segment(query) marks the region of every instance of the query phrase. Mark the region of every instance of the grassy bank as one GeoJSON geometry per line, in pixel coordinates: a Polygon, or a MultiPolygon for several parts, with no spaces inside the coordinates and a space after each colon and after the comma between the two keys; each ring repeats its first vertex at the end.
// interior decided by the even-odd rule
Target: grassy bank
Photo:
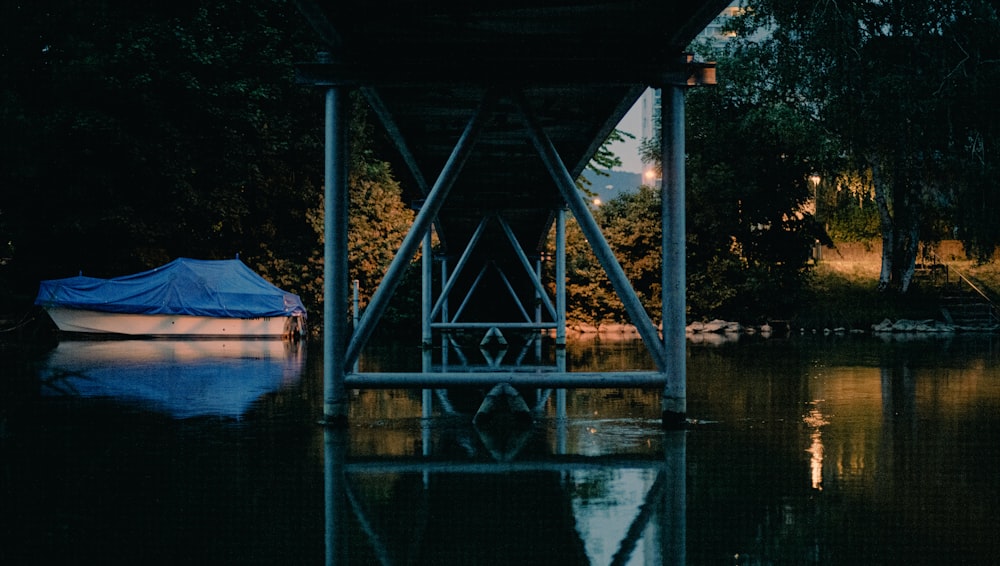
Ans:
{"type": "MultiPolygon", "coordinates": [[[[802,304],[791,324],[793,328],[817,329],[838,328],[870,330],[871,325],[885,319],[943,320],[938,304],[939,289],[925,283],[917,281],[906,295],[880,292],[877,288],[880,265],[877,257],[847,260],[825,260],[815,267],[810,286],[802,304]]],[[[1000,266],[996,262],[980,265],[968,260],[947,261],[950,282],[956,281],[959,271],[990,295],[1000,288],[1000,266]]]]}

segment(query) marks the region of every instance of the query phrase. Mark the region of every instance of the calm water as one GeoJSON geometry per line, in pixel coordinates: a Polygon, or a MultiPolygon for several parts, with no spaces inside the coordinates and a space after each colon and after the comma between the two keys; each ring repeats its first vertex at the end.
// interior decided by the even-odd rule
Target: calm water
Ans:
{"type": "MultiPolygon", "coordinates": [[[[1000,559],[1000,343],[994,336],[895,342],[868,337],[804,337],[689,346],[689,431],[665,433],[659,429],[659,392],[639,390],[570,390],[564,419],[558,418],[556,393],[543,398],[543,411],[531,429],[500,435],[477,430],[468,414],[448,414],[437,402],[433,419],[421,421],[420,391],[354,391],[348,431],[326,431],[315,424],[323,406],[320,349],[264,342],[65,342],[47,353],[0,350],[0,564],[74,563],[369,564],[990,564],[1000,559]]],[[[577,370],[649,368],[649,357],[636,341],[573,342],[567,364],[577,370]]],[[[419,368],[419,351],[403,346],[368,353],[362,370],[419,368]]],[[[478,398],[454,391],[450,399],[457,410],[475,409],[478,398]]]]}

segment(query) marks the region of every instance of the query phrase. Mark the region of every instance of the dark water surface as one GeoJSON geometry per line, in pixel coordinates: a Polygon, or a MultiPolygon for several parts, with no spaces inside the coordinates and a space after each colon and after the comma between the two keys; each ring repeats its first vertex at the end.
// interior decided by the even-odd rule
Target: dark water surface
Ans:
{"type": "MultiPolygon", "coordinates": [[[[1000,346],[993,336],[890,342],[867,336],[748,340],[720,345],[692,344],[688,352],[688,432],[660,431],[658,390],[569,390],[564,420],[557,415],[558,395],[548,396],[532,428],[513,432],[479,430],[467,414],[447,414],[438,402],[431,420],[422,421],[420,391],[353,391],[347,431],[328,431],[317,425],[322,409],[322,348],[265,342],[63,342],[52,352],[0,351],[0,564],[70,563],[373,564],[988,564],[1000,561],[1000,346]]],[[[580,341],[570,344],[568,366],[579,371],[650,368],[649,357],[637,341],[580,341]]],[[[362,370],[414,369],[420,362],[416,348],[399,346],[367,353],[362,370]]],[[[476,394],[452,392],[457,409],[476,408],[476,394]]]]}

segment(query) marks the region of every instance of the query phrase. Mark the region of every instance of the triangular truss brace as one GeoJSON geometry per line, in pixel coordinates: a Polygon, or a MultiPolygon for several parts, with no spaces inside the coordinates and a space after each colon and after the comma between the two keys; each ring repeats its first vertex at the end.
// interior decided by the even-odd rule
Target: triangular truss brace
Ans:
{"type": "MultiPolygon", "coordinates": [[[[586,202],[577,189],[563,161],[535,117],[527,108],[522,95],[515,93],[511,99],[524,121],[526,132],[556,184],[569,209],[574,215],[653,358],[660,371],[667,367],[665,351],[657,329],[645,311],[592,215],[586,202]]],[[[405,268],[434,222],[449,192],[478,138],[482,128],[496,102],[497,95],[491,90],[472,117],[416,217],[414,223],[352,336],[346,352],[347,368],[352,368],[402,278],[405,268]]],[[[523,250],[501,216],[495,215],[495,219],[501,224],[532,283],[539,292],[538,297],[554,321],[565,321],[565,312],[557,312],[523,250]]],[[[528,315],[524,322],[456,322],[455,317],[448,321],[432,323],[433,327],[440,330],[455,328],[484,328],[556,329],[559,323],[532,321],[528,315]]],[[[456,273],[464,269],[486,223],[490,220],[489,215],[483,219],[456,267],[456,273]]],[[[452,290],[447,284],[430,313],[431,321],[440,314],[442,303],[452,290]]],[[[453,286],[456,278],[452,275],[448,283],[453,286]]],[[[521,304],[522,314],[527,313],[521,304]]]]}

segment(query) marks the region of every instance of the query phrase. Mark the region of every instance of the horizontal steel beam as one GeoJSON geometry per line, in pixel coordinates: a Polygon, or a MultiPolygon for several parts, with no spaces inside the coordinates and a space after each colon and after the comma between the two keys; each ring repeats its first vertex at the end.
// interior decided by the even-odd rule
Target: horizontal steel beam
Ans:
{"type": "Polygon", "coordinates": [[[571,84],[618,86],[678,84],[715,84],[715,63],[704,63],[687,60],[654,66],[624,63],[619,60],[614,61],[589,59],[569,60],[563,58],[552,60],[497,59],[473,65],[453,61],[421,61],[409,62],[396,58],[377,64],[330,61],[318,62],[305,62],[296,64],[296,80],[298,84],[320,86],[373,86],[378,87],[409,86],[438,83],[494,86],[499,76],[515,76],[517,84],[534,85],[562,85],[571,84]],[[595,73],[594,68],[601,68],[601,73],[595,73]]]}
{"type": "Polygon", "coordinates": [[[418,473],[422,472],[472,474],[496,474],[513,472],[566,471],[602,470],[611,469],[659,469],[665,466],[662,456],[656,455],[654,459],[620,457],[610,458],[600,458],[588,460],[567,458],[561,461],[537,461],[491,462],[482,463],[476,462],[424,461],[368,461],[358,462],[348,461],[345,465],[345,471],[349,473],[418,473]]]}
{"type": "MultiPolygon", "coordinates": [[[[452,373],[456,374],[477,373],[482,373],[486,372],[493,373],[497,373],[497,368],[484,365],[458,364],[457,363],[444,366],[438,364],[432,367],[430,371],[433,373],[452,373]]],[[[519,364],[515,365],[517,373],[533,374],[538,373],[558,373],[561,371],[557,366],[551,365],[519,364]]]]}
{"type": "Polygon", "coordinates": [[[557,328],[557,322],[456,322],[450,322],[448,323],[431,323],[432,328],[439,329],[488,329],[492,328],[507,329],[522,329],[527,330],[550,329],[557,328]]]}
{"type": "Polygon", "coordinates": [[[663,373],[652,371],[616,372],[529,373],[514,371],[489,371],[471,373],[449,372],[370,372],[348,374],[345,379],[345,384],[348,388],[363,389],[416,388],[436,388],[475,385],[479,386],[486,385],[490,386],[502,383],[508,383],[514,386],[564,388],[607,388],[664,386],[665,378],[663,373]]]}

